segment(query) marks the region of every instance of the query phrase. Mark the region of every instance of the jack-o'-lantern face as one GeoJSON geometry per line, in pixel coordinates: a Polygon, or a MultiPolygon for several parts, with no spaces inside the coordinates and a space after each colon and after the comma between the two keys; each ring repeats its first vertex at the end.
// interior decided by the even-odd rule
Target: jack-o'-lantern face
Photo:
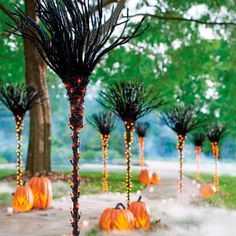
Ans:
{"type": "Polygon", "coordinates": [[[18,212],[26,212],[31,210],[33,206],[33,195],[30,187],[29,186],[19,185],[21,186],[17,186],[16,190],[13,197],[13,209],[18,212]]]}
{"type": "Polygon", "coordinates": [[[139,197],[138,201],[134,202],[131,203],[128,209],[133,213],[135,220],[135,228],[138,229],[145,229],[145,230],[149,229],[151,224],[150,217],[149,208],[145,202],[141,201],[141,198],[143,197],[139,197]]]}
{"type": "Polygon", "coordinates": [[[29,185],[32,191],[34,199],[34,203],[33,207],[37,209],[44,209],[50,207],[52,200],[52,187],[51,183],[49,179],[40,175],[39,177],[33,177],[30,181],[29,185]]]}
{"type": "Polygon", "coordinates": [[[119,202],[115,208],[109,208],[105,209],[100,217],[99,224],[100,229],[106,231],[110,232],[113,231],[128,231],[133,229],[134,227],[134,217],[132,213],[127,209],[125,209],[124,205],[120,203],[119,202]]]}

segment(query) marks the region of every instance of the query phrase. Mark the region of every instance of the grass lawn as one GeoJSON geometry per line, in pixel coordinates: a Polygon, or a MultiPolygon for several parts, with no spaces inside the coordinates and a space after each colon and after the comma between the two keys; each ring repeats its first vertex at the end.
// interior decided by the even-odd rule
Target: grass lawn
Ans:
{"type": "MultiPolygon", "coordinates": [[[[220,182],[219,189],[220,187],[220,192],[213,196],[207,199],[202,200],[205,201],[211,205],[213,205],[219,207],[227,207],[231,208],[236,209],[236,177],[230,176],[220,176],[220,182]]],[[[207,174],[201,174],[201,178],[200,182],[202,183],[205,182],[209,182],[213,183],[213,175],[207,174]]],[[[193,179],[195,178],[195,174],[188,174],[190,175],[187,175],[193,179]]]]}
{"type": "MultiPolygon", "coordinates": [[[[81,183],[81,195],[90,194],[94,194],[98,193],[102,191],[102,172],[98,171],[81,171],[80,174],[82,179],[85,179],[81,183]]],[[[108,182],[110,192],[116,192],[125,193],[126,191],[125,182],[126,172],[110,172],[108,182]]],[[[68,195],[70,191],[69,182],[64,182],[58,181],[60,182],[53,182],[53,191],[54,199],[62,198],[68,195]]],[[[144,188],[145,188],[145,185],[139,182],[139,171],[132,171],[132,178],[133,186],[132,191],[135,192],[144,188]]],[[[0,180],[8,176],[15,174],[15,170],[0,170],[0,180]]],[[[9,202],[9,198],[11,197],[11,193],[0,193],[0,203],[4,203],[9,202]]],[[[70,170],[59,171],[65,173],[70,173],[70,170]]]]}
{"type": "MultiPolygon", "coordinates": [[[[94,194],[98,193],[102,191],[102,173],[98,171],[81,171],[80,174],[82,179],[85,179],[85,183],[83,180],[81,183],[81,195],[88,194],[94,194]]],[[[124,193],[126,192],[125,181],[126,173],[124,172],[109,172],[108,182],[109,188],[109,192],[117,192],[124,193]]],[[[67,195],[68,193],[68,183],[63,183],[54,183],[53,185],[55,198],[59,198],[67,195]]],[[[139,172],[137,171],[133,171],[132,174],[132,181],[133,185],[132,192],[137,192],[135,191],[141,190],[145,188],[145,185],[139,182],[139,172]]],[[[64,173],[70,173],[69,169],[68,171],[61,171],[64,173]]]]}
{"type": "Polygon", "coordinates": [[[98,235],[100,231],[98,227],[99,226],[95,227],[88,231],[85,235],[88,236],[97,236],[98,235]]]}
{"type": "MultiPolygon", "coordinates": [[[[81,178],[86,180],[86,182],[82,181],[81,186],[81,192],[88,194],[89,193],[97,193],[101,191],[102,187],[102,172],[98,171],[81,171],[80,174],[81,178]]],[[[126,192],[125,181],[126,176],[126,172],[109,172],[108,175],[109,175],[108,179],[109,191],[112,192],[118,192],[123,193],[121,192],[126,192]]],[[[135,192],[145,187],[145,185],[140,183],[139,180],[139,172],[137,171],[133,171],[132,174],[132,180],[133,186],[132,191],[135,192]]],[[[70,173],[70,170],[66,171],[63,171],[63,173],[70,173]]]]}
{"type": "MultiPolygon", "coordinates": [[[[3,192],[2,194],[0,191],[0,204],[7,204],[11,202],[12,197],[12,193],[7,193],[3,192]]],[[[16,171],[11,169],[1,169],[0,172],[0,180],[1,180],[8,176],[15,174],[16,171]]]]}
{"type": "MultiPolygon", "coordinates": [[[[91,182],[87,183],[82,183],[81,186],[81,191],[89,193],[93,193],[100,192],[102,188],[102,177],[101,172],[81,172],[81,177],[86,179],[90,179],[91,182]],[[95,191],[96,187],[98,189],[95,191]]],[[[119,192],[123,193],[126,192],[126,183],[125,185],[126,173],[124,172],[110,172],[108,181],[109,189],[110,192],[119,192]]],[[[132,175],[132,182],[133,184],[132,191],[135,192],[144,188],[146,186],[145,185],[139,182],[139,172],[133,172],[132,175]]]]}
{"type": "Polygon", "coordinates": [[[12,199],[12,194],[10,193],[0,193],[0,204],[7,205],[11,203],[12,199]]]}
{"type": "Polygon", "coordinates": [[[16,170],[12,169],[0,169],[0,180],[3,179],[8,176],[12,175],[16,173],[16,170]]]}

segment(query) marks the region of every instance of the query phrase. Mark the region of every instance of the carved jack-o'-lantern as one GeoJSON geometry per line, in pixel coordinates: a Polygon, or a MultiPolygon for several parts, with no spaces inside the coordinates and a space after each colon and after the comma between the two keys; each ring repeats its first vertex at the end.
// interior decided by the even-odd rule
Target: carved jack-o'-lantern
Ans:
{"type": "Polygon", "coordinates": [[[32,191],[34,199],[34,203],[33,207],[39,209],[44,209],[50,207],[52,200],[52,186],[50,180],[46,177],[44,177],[40,175],[39,177],[33,177],[30,181],[29,185],[32,191]]]}
{"type": "Polygon", "coordinates": [[[155,171],[154,173],[153,171],[152,176],[151,184],[158,185],[160,184],[160,177],[155,171]]]}
{"type": "Polygon", "coordinates": [[[122,203],[118,203],[115,208],[109,208],[105,209],[100,217],[99,224],[100,229],[106,231],[110,232],[113,231],[128,231],[133,229],[134,227],[134,217],[132,213],[127,209],[126,210],[124,206],[122,203]]]}
{"type": "Polygon", "coordinates": [[[149,209],[146,203],[140,200],[143,198],[140,196],[138,200],[139,201],[133,202],[131,203],[128,209],[133,213],[135,220],[135,228],[140,229],[140,228],[145,229],[149,229],[150,227],[151,222],[150,221],[150,216],[149,209]]]}
{"type": "Polygon", "coordinates": [[[140,182],[146,184],[146,185],[150,185],[152,182],[152,174],[149,170],[145,169],[143,169],[140,171],[140,175],[139,178],[140,182]]]}
{"type": "Polygon", "coordinates": [[[16,190],[13,196],[13,208],[15,211],[22,212],[26,212],[31,210],[33,206],[33,195],[30,187],[28,186],[22,185],[18,185],[20,186],[17,186],[16,190]]]}
{"type": "Polygon", "coordinates": [[[212,196],[216,193],[216,189],[214,185],[210,184],[201,184],[200,189],[199,187],[200,195],[202,198],[207,198],[212,196]]]}

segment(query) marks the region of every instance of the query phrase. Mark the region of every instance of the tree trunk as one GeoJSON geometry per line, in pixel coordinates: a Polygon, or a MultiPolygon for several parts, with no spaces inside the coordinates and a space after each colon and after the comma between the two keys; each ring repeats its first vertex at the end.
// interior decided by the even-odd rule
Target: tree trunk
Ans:
{"type": "MultiPolygon", "coordinates": [[[[26,170],[33,174],[37,172],[47,172],[51,171],[50,153],[51,151],[51,113],[49,96],[46,81],[46,64],[39,55],[36,49],[32,43],[28,40],[24,39],[24,50],[26,74],[26,80],[27,84],[32,84],[36,88],[43,92],[43,96],[40,98],[40,102],[30,110],[30,132],[28,152],[26,170]]],[[[25,0],[25,8],[26,14],[36,21],[38,21],[35,12],[35,8],[34,4],[32,0],[25,0]]]]}

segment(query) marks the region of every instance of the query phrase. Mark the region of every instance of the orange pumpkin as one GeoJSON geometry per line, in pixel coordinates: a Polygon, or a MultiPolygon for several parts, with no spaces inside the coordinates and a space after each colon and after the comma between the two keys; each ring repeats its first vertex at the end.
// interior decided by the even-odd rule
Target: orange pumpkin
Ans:
{"type": "Polygon", "coordinates": [[[34,203],[33,207],[39,209],[43,209],[47,208],[51,206],[52,198],[52,188],[51,181],[46,177],[44,177],[40,175],[39,177],[33,177],[30,181],[29,185],[32,191],[34,199],[34,203]]]}
{"type": "Polygon", "coordinates": [[[146,184],[146,185],[150,185],[152,181],[152,174],[149,170],[145,169],[143,169],[140,171],[140,175],[139,178],[140,182],[146,184]]]}
{"type": "Polygon", "coordinates": [[[16,190],[13,196],[13,209],[18,212],[26,212],[31,210],[33,206],[33,195],[30,187],[28,186],[22,185],[18,185],[20,186],[17,186],[16,190]]]}
{"type": "Polygon", "coordinates": [[[132,213],[127,209],[125,209],[125,207],[122,203],[118,203],[115,208],[108,208],[104,210],[100,217],[99,224],[100,229],[106,231],[110,232],[113,231],[129,231],[133,229],[134,227],[134,217],[132,213]]]}
{"type": "Polygon", "coordinates": [[[160,176],[155,172],[153,172],[152,175],[151,184],[158,185],[160,184],[160,176]]]}
{"type": "Polygon", "coordinates": [[[216,193],[216,189],[215,189],[214,185],[210,184],[201,184],[200,189],[199,187],[200,195],[202,198],[206,198],[210,197],[216,193]]]}
{"type": "Polygon", "coordinates": [[[140,229],[141,228],[146,230],[150,228],[151,223],[150,218],[149,208],[145,202],[141,201],[142,197],[140,196],[138,200],[139,201],[133,202],[131,203],[128,209],[133,213],[135,220],[135,227],[136,229],[140,229]]]}

